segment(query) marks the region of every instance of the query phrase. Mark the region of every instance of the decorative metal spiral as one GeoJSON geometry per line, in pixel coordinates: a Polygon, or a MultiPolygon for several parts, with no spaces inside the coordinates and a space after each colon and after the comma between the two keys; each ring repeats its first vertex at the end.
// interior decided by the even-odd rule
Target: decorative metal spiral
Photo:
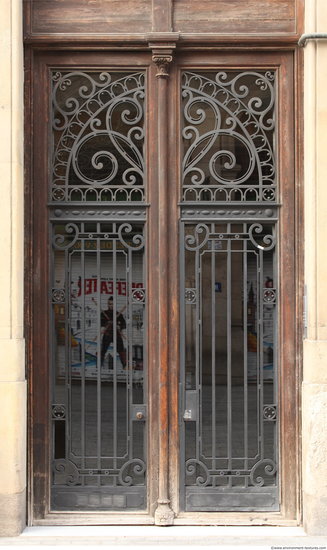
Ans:
{"type": "Polygon", "coordinates": [[[269,459],[262,459],[253,466],[250,473],[250,481],[254,486],[261,487],[265,485],[265,481],[268,477],[274,477],[277,471],[277,466],[273,460],[269,459]]]}
{"type": "Polygon", "coordinates": [[[221,71],[211,76],[184,71],[182,79],[182,92],[184,123],[182,134],[185,150],[182,167],[184,194],[184,200],[261,201],[274,201],[276,197],[275,163],[272,134],[274,130],[275,75],[274,71],[258,72],[253,71],[227,72],[221,71]],[[208,191],[203,199],[200,192],[201,187],[205,186],[208,191]],[[227,190],[217,195],[215,191],[227,186],[227,190]]]}
{"type": "Polygon", "coordinates": [[[256,223],[251,225],[248,231],[250,240],[255,247],[264,251],[268,251],[274,248],[276,244],[276,239],[274,235],[268,234],[262,234],[264,230],[263,225],[258,223],[256,223]],[[256,241],[255,235],[261,235],[262,235],[260,242],[256,241]]]}
{"type": "Polygon", "coordinates": [[[53,114],[53,127],[55,139],[51,198],[56,201],[70,200],[74,201],[97,200],[125,201],[135,200],[136,195],[125,191],[125,187],[137,187],[139,195],[136,200],[144,200],[144,194],[142,188],[144,184],[144,100],[144,73],[128,74],[116,80],[113,75],[108,73],[64,72],[54,71],[53,76],[53,90],[52,94],[53,114]],[[105,197],[101,196],[101,187],[108,187],[110,193],[105,197]],[[87,195],[89,186],[93,191],[92,197],[87,195]]]}
{"type": "Polygon", "coordinates": [[[206,486],[210,483],[211,479],[208,469],[204,463],[196,459],[190,459],[186,461],[186,476],[196,476],[196,485],[202,487],[206,486]],[[197,471],[199,468],[201,472],[201,475],[197,475],[197,471]]]}
{"type": "Polygon", "coordinates": [[[140,459],[136,458],[128,461],[123,465],[119,472],[118,477],[118,483],[124,486],[129,486],[133,485],[135,476],[142,476],[145,474],[146,468],[144,461],[140,459]]]}
{"type": "Polygon", "coordinates": [[[189,234],[185,236],[185,249],[190,250],[200,249],[204,247],[207,242],[209,238],[209,227],[205,224],[197,224],[194,230],[194,234],[192,235],[189,234]]]}
{"type": "Polygon", "coordinates": [[[143,234],[135,234],[128,240],[128,236],[132,234],[133,228],[131,224],[127,223],[120,225],[118,229],[118,235],[121,242],[125,247],[131,250],[139,250],[143,248],[145,240],[143,234]]]}

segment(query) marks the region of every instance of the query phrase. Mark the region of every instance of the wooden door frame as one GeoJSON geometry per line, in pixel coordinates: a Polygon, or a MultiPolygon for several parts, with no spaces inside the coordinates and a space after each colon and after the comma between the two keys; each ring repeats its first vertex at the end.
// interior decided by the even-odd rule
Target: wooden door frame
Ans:
{"type": "MultiPolygon", "coordinates": [[[[49,382],[49,311],[48,298],[49,276],[49,226],[47,210],[48,196],[48,153],[49,133],[48,123],[50,115],[49,108],[49,69],[53,67],[73,68],[82,66],[92,68],[109,67],[113,69],[143,68],[153,75],[148,79],[150,87],[155,85],[155,69],[149,52],[140,53],[102,52],[37,52],[32,56],[32,62],[34,81],[30,85],[29,99],[31,106],[27,123],[31,147],[29,152],[31,171],[29,181],[26,204],[26,217],[29,221],[26,245],[26,295],[28,299],[26,310],[26,323],[29,344],[27,349],[29,370],[29,441],[30,455],[29,466],[30,486],[29,490],[30,524],[58,524],[78,522],[96,524],[104,521],[112,524],[119,523],[150,524],[154,522],[153,515],[143,512],[135,514],[129,512],[122,518],[120,513],[114,512],[110,515],[89,513],[73,514],[69,520],[67,515],[49,510],[49,473],[50,425],[49,413],[50,407],[49,382]],[[33,114],[33,103],[36,107],[33,114]]],[[[157,441],[153,438],[148,454],[150,459],[149,468],[153,479],[148,496],[148,502],[155,502],[158,498],[154,493],[157,486],[158,472],[156,456],[158,458],[157,441]]],[[[157,401],[158,385],[154,369],[150,368],[149,385],[149,395],[154,396],[149,402],[149,413],[156,429],[158,414],[157,401]]],[[[148,180],[155,182],[149,186],[150,194],[148,200],[156,204],[157,184],[157,164],[150,158],[157,154],[147,148],[148,180]]],[[[153,216],[148,222],[148,256],[152,255],[156,263],[158,262],[157,231],[157,216],[153,216]]],[[[147,116],[148,143],[156,143],[156,118],[147,116]]],[[[158,278],[151,270],[148,282],[148,291],[157,296],[158,278]]],[[[157,305],[153,303],[150,307],[149,315],[153,321],[152,331],[157,332],[157,305]]],[[[153,341],[150,345],[150,362],[154,363],[158,352],[153,341]]],[[[149,91],[148,95],[157,96],[153,91],[149,91]]],[[[151,109],[156,109],[155,102],[151,109]]]]}
{"type": "MultiPolygon", "coordinates": [[[[295,524],[299,522],[299,470],[300,326],[296,319],[301,319],[302,255],[300,245],[302,230],[302,190],[293,183],[301,172],[299,158],[295,154],[296,145],[300,151],[300,138],[295,136],[295,107],[301,104],[301,91],[294,76],[294,69],[301,71],[294,48],[269,50],[224,48],[219,50],[211,46],[209,50],[178,51],[170,69],[170,76],[158,90],[157,68],[151,61],[150,51],[124,53],[116,51],[67,51],[28,49],[26,57],[27,74],[26,87],[26,236],[25,319],[29,381],[29,426],[30,524],[71,524],[83,522],[89,524],[152,524],[158,500],[164,500],[165,489],[176,515],[173,524],[295,524]],[[101,67],[100,58],[107,59],[106,66],[121,67],[122,59],[125,67],[149,67],[148,93],[153,97],[149,110],[149,143],[156,144],[159,128],[157,113],[161,112],[163,97],[168,101],[168,128],[161,128],[162,143],[167,139],[169,160],[168,171],[165,176],[157,162],[158,153],[157,144],[147,151],[150,204],[148,254],[152,267],[149,271],[148,285],[150,296],[160,296],[161,307],[167,295],[166,308],[161,317],[168,329],[162,340],[168,342],[165,379],[159,381],[162,357],[155,337],[148,339],[149,363],[149,412],[152,433],[159,433],[158,437],[153,437],[149,453],[149,514],[116,513],[104,514],[85,513],[68,515],[48,511],[49,447],[49,395],[47,361],[48,323],[48,261],[40,265],[41,258],[48,258],[48,225],[45,214],[48,188],[48,161],[41,152],[48,139],[48,90],[41,82],[47,82],[48,66],[84,66],[101,67]],[[178,486],[179,482],[178,403],[179,371],[178,367],[179,347],[178,331],[179,323],[179,305],[177,275],[179,270],[178,253],[179,150],[176,154],[176,136],[180,136],[178,75],[179,67],[193,67],[235,66],[275,67],[280,71],[282,89],[288,100],[279,103],[279,117],[285,117],[288,133],[280,133],[280,153],[287,150],[291,141],[290,158],[280,154],[280,174],[287,174],[282,192],[282,200],[292,208],[293,239],[282,241],[281,264],[285,266],[283,278],[292,292],[283,291],[280,314],[282,335],[290,345],[282,348],[280,360],[287,365],[280,380],[280,398],[284,404],[281,425],[285,436],[281,441],[282,463],[282,508],[280,513],[191,513],[179,512],[178,486]],[[160,194],[159,174],[167,180],[167,195],[164,199],[169,207],[160,222],[159,198],[160,194]],[[167,272],[167,287],[160,289],[159,282],[162,265],[167,272]],[[165,454],[159,462],[160,437],[167,440],[165,454]],[[157,404],[160,400],[170,407],[159,412],[157,404]],[[38,470],[32,484],[34,466],[38,470]],[[169,231],[162,233],[165,223],[169,231]],[[163,494],[157,493],[161,483],[163,494]],[[38,106],[33,116],[33,104],[38,106]],[[164,237],[159,249],[157,243],[164,237]],[[40,379],[45,381],[44,388],[40,383],[40,379]],[[167,472],[161,471],[166,464],[167,472]]],[[[158,333],[160,314],[157,300],[149,300],[149,330],[154,336],[158,333]]],[[[283,208],[280,223],[280,234],[291,225],[289,214],[283,208]]]]}
{"type": "MultiPolygon", "coordinates": [[[[302,274],[303,254],[301,245],[302,225],[302,190],[298,183],[301,176],[301,165],[299,157],[301,149],[301,138],[299,134],[302,119],[296,120],[296,107],[301,106],[301,80],[293,78],[302,69],[296,50],[275,49],[271,51],[248,49],[236,50],[212,48],[210,52],[191,51],[178,53],[170,73],[175,80],[175,90],[171,94],[171,126],[170,137],[172,151],[174,147],[174,135],[181,136],[179,108],[179,102],[175,100],[179,92],[179,79],[176,74],[185,68],[241,68],[276,69],[279,78],[277,102],[277,116],[279,121],[277,158],[279,177],[281,211],[278,230],[279,240],[280,297],[279,308],[279,346],[278,363],[281,367],[278,382],[279,402],[281,406],[280,431],[280,490],[281,512],[262,513],[230,512],[180,512],[174,524],[207,524],[209,520],[214,524],[277,524],[298,525],[301,517],[299,498],[300,492],[300,395],[302,322],[302,274]],[[289,239],[281,238],[287,234],[289,239]]],[[[179,451],[174,443],[178,427],[178,408],[173,408],[170,426],[171,448],[170,457],[170,495],[174,507],[178,508],[179,499],[175,474],[179,458],[179,451]]],[[[178,203],[180,199],[180,185],[171,186],[169,226],[175,228],[170,233],[170,246],[171,272],[179,269],[172,259],[178,257],[178,203]]],[[[175,359],[179,354],[178,331],[172,329],[169,336],[170,392],[171,404],[178,401],[179,374],[175,359]]],[[[178,289],[173,283],[170,287],[170,310],[178,317],[178,289]]],[[[178,165],[181,152],[171,167],[170,180],[174,181],[180,169],[178,165]]]]}

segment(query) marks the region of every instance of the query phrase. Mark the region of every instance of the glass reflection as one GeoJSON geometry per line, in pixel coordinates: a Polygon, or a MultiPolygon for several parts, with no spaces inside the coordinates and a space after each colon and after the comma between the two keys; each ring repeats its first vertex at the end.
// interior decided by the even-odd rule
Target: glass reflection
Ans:
{"type": "Polygon", "coordinates": [[[53,357],[54,365],[53,404],[63,406],[64,416],[54,418],[54,474],[53,505],[55,509],[68,509],[74,496],[79,509],[93,509],[86,495],[96,495],[100,502],[99,507],[115,509],[114,498],[107,502],[101,487],[113,488],[117,495],[122,494],[127,508],[141,508],[145,506],[145,496],[143,489],[136,500],[126,494],[124,487],[145,486],[145,451],[144,418],[138,421],[133,409],[139,404],[144,408],[145,396],[144,335],[145,309],[145,290],[143,282],[143,262],[142,227],[135,227],[129,235],[123,235],[122,229],[127,227],[119,224],[80,224],[75,227],[78,238],[65,234],[67,227],[57,226],[55,230],[56,242],[66,250],[56,250],[54,257],[54,288],[63,301],[53,304],[53,357]],[[62,489],[71,485],[73,479],[74,489],[70,496],[62,489]]]}
{"type": "MultiPolygon", "coordinates": [[[[272,227],[267,225],[257,243],[253,243],[249,237],[251,224],[219,224],[209,223],[201,238],[201,231],[193,225],[186,225],[185,278],[186,284],[184,313],[185,327],[185,376],[186,408],[184,413],[185,431],[186,485],[200,486],[202,482],[214,487],[252,487],[251,471],[262,461],[276,462],[276,391],[275,336],[276,293],[273,249],[269,250],[265,236],[272,234],[272,227]],[[190,239],[191,235],[198,235],[194,242],[190,239]]],[[[264,486],[276,484],[276,477],[263,469],[262,477],[264,486]]]]}
{"type": "Polygon", "coordinates": [[[275,71],[254,71],[218,70],[220,71],[201,72],[185,71],[182,75],[182,140],[183,152],[182,175],[184,201],[211,202],[239,202],[272,201],[276,200],[276,187],[274,151],[274,131],[275,71]]]}

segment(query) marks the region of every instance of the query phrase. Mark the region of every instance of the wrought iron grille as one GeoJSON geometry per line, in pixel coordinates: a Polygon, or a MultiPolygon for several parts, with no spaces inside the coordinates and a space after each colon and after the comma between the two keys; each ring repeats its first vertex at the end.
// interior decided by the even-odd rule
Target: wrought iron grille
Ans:
{"type": "Polygon", "coordinates": [[[244,510],[279,510],[277,459],[278,455],[277,356],[277,320],[278,288],[277,255],[278,191],[275,155],[275,71],[231,71],[184,72],[182,76],[182,192],[180,238],[181,258],[181,383],[183,389],[181,407],[182,443],[181,448],[181,470],[185,485],[181,498],[184,509],[213,511],[244,510]]]}
{"type": "Polygon", "coordinates": [[[52,230],[52,251],[50,288],[52,345],[51,356],[53,449],[51,495],[51,505],[54,510],[137,510],[146,509],[146,355],[145,351],[146,295],[144,270],[146,209],[145,197],[144,142],[144,73],[87,71],[83,70],[70,71],[54,70],[52,74],[52,159],[49,214],[52,230]]]}
{"type": "Polygon", "coordinates": [[[126,201],[143,201],[145,192],[144,183],[145,172],[144,163],[144,73],[86,72],[82,71],[54,71],[52,75],[52,93],[53,119],[52,123],[53,151],[51,199],[56,202],[67,201],[111,201],[115,202],[126,201]]]}
{"type": "Polygon", "coordinates": [[[251,70],[239,72],[232,71],[226,72],[204,73],[184,72],[182,76],[182,97],[183,125],[182,138],[184,151],[182,166],[183,201],[246,202],[262,201],[267,203],[276,201],[276,190],[277,186],[274,153],[274,141],[275,119],[274,115],[275,93],[275,71],[255,72],[251,70]]]}
{"type": "Polygon", "coordinates": [[[53,352],[54,377],[52,414],[54,427],[53,500],[54,508],[116,508],[142,508],[145,504],[145,444],[144,423],[145,415],[144,354],[143,325],[145,321],[145,304],[146,294],[143,282],[143,263],[144,241],[142,225],[122,223],[77,222],[54,226],[54,259],[52,300],[53,308],[53,352]],[[141,410],[142,418],[135,415],[141,410]]]}

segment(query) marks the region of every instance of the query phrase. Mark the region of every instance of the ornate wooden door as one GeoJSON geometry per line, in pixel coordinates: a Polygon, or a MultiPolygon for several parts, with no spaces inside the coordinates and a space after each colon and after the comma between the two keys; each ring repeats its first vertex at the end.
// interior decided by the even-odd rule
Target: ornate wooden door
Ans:
{"type": "Polygon", "coordinates": [[[291,54],[184,53],[173,58],[171,50],[153,49],[153,53],[57,53],[36,55],[32,99],[33,142],[30,259],[33,275],[29,288],[31,296],[31,425],[33,484],[32,498],[35,521],[90,512],[102,513],[105,522],[124,512],[123,521],[142,516],[144,522],[172,523],[174,516],[189,512],[278,512],[282,508],[292,516],[296,505],[296,479],[291,476],[293,465],[285,453],[286,445],[295,450],[295,422],[290,409],[296,402],[292,356],[295,352],[294,297],[294,189],[291,54]]]}

